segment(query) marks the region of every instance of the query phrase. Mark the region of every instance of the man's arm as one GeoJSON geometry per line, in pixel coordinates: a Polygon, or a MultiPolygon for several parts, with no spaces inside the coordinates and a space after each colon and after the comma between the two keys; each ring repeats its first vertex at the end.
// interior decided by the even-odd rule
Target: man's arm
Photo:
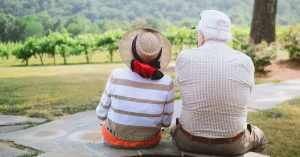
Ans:
{"type": "Polygon", "coordinates": [[[102,95],[101,99],[96,109],[96,114],[98,118],[99,119],[104,121],[105,120],[106,120],[109,108],[110,108],[111,102],[111,98],[110,83],[112,78],[112,74],[111,74],[107,82],[105,90],[102,95]]]}
{"type": "Polygon", "coordinates": [[[168,93],[167,99],[165,104],[164,107],[163,115],[162,120],[162,126],[165,127],[169,127],[171,124],[172,119],[174,110],[174,88],[173,81],[170,83],[172,84],[172,88],[168,93]]]}
{"type": "Polygon", "coordinates": [[[177,84],[179,84],[181,79],[180,76],[181,75],[185,75],[184,72],[183,70],[182,72],[182,69],[185,63],[186,63],[185,56],[184,57],[185,52],[184,51],[182,52],[177,56],[175,68],[175,75],[177,76],[175,76],[177,84]]]}

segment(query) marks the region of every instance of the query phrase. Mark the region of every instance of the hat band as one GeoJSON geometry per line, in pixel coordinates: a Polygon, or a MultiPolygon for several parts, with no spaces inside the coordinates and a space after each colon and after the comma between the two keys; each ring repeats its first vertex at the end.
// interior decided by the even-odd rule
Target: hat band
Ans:
{"type": "Polygon", "coordinates": [[[137,36],[138,36],[137,34],[132,43],[132,53],[134,58],[131,62],[131,70],[139,75],[144,78],[150,78],[153,80],[158,80],[165,76],[164,75],[162,72],[157,69],[159,69],[161,68],[159,59],[160,59],[162,52],[162,47],[157,57],[153,60],[148,63],[145,63],[140,57],[137,52],[136,48],[136,44],[137,36]]]}
{"type": "MultiPolygon", "coordinates": [[[[137,34],[132,43],[132,52],[134,59],[135,59],[142,63],[146,63],[141,59],[137,52],[136,47],[136,43],[138,35],[137,34]]],[[[148,63],[145,64],[147,64],[155,68],[159,69],[161,68],[159,60],[162,54],[162,48],[161,48],[159,53],[158,54],[156,58],[148,63]]]]}

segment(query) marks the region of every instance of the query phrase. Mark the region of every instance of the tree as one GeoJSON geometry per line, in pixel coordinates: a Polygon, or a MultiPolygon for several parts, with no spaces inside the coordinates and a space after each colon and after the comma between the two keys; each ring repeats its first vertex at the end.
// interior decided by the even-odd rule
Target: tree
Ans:
{"type": "Polygon", "coordinates": [[[28,66],[29,60],[34,54],[33,55],[33,51],[32,51],[26,47],[21,45],[13,51],[13,55],[16,56],[17,59],[22,59],[23,62],[25,62],[25,65],[28,66]]]}
{"type": "Polygon", "coordinates": [[[83,16],[82,16],[77,15],[70,17],[67,22],[66,27],[68,32],[75,36],[76,36],[87,31],[88,31],[89,26],[92,25],[90,20],[86,18],[83,16]]]}
{"type": "Polygon", "coordinates": [[[262,39],[270,43],[274,41],[275,41],[275,36],[276,16],[277,4],[277,0],[255,0],[255,2],[253,12],[252,22],[251,27],[251,31],[250,35],[253,40],[255,44],[261,43],[262,39]]]}
{"type": "Polygon", "coordinates": [[[5,42],[10,41],[8,40],[12,40],[12,38],[11,34],[15,27],[15,20],[14,16],[13,16],[9,14],[0,14],[0,41],[5,42]]]}
{"type": "Polygon", "coordinates": [[[54,61],[54,65],[56,65],[56,60],[55,56],[56,52],[55,50],[56,46],[57,35],[58,37],[59,33],[50,31],[48,37],[47,35],[47,40],[45,42],[45,46],[47,47],[46,49],[48,54],[49,54],[53,57],[54,61]]]}
{"type": "Polygon", "coordinates": [[[70,52],[68,50],[70,46],[74,45],[73,42],[73,40],[68,33],[63,33],[65,34],[58,34],[56,37],[56,45],[60,47],[60,49],[59,54],[63,57],[64,61],[65,66],[67,62],[67,57],[71,56],[70,55],[70,52]]]}
{"type": "Polygon", "coordinates": [[[117,49],[118,51],[119,46],[119,42],[121,39],[123,35],[123,31],[119,29],[115,30],[112,30],[104,33],[104,35],[98,39],[97,44],[98,47],[106,49],[109,53],[110,62],[112,63],[113,61],[113,54],[117,49]]]}
{"type": "Polygon", "coordinates": [[[90,61],[91,56],[92,57],[94,49],[95,51],[96,49],[96,40],[94,36],[90,34],[86,35],[81,35],[76,38],[78,45],[80,45],[82,49],[80,50],[85,52],[84,53],[86,58],[87,65],[90,61]]]}
{"type": "Polygon", "coordinates": [[[28,25],[25,27],[24,33],[24,37],[26,38],[34,36],[36,37],[40,37],[44,35],[44,28],[41,22],[37,21],[30,21],[26,24],[28,25]]]}
{"type": "Polygon", "coordinates": [[[1,56],[3,61],[6,57],[7,60],[9,56],[9,53],[7,49],[7,47],[4,43],[0,43],[0,58],[1,56]]]}

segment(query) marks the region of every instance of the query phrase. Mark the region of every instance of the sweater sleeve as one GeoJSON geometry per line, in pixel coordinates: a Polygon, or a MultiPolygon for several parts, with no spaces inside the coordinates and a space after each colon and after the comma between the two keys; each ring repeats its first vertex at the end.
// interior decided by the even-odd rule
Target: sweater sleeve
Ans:
{"type": "Polygon", "coordinates": [[[110,108],[111,102],[111,95],[110,86],[112,78],[112,72],[111,75],[110,75],[108,80],[106,86],[99,103],[96,109],[96,113],[97,117],[101,120],[106,120],[109,108],[110,108]]]}
{"type": "Polygon", "coordinates": [[[169,127],[171,123],[173,115],[174,109],[174,88],[173,81],[171,81],[172,87],[172,88],[168,93],[168,94],[165,105],[164,106],[164,110],[162,120],[163,127],[169,127]]]}

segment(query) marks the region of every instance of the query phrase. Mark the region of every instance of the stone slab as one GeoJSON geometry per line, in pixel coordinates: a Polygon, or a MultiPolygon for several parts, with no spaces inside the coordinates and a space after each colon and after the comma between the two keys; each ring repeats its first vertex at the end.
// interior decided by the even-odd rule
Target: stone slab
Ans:
{"type": "Polygon", "coordinates": [[[52,151],[71,148],[78,146],[79,147],[83,147],[89,143],[93,143],[98,144],[102,142],[101,128],[100,124],[102,121],[98,120],[95,114],[95,111],[88,111],[79,113],[57,120],[24,130],[20,130],[12,132],[4,133],[0,134],[0,139],[2,140],[13,141],[17,144],[33,148],[44,151],[52,151]]]}
{"type": "MultiPolygon", "coordinates": [[[[97,157],[121,157],[125,156],[136,157],[145,156],[149,157],[154,156],[158,156],[178,157],[184,155],[184,156],[199,157],[216,157],[218,156],[207,155],[193,154],[179,151],[175,145],[176,144],[172,141],[162,141],[157,147],[148,149],[131,150],[121,149],[110,148],[103,144],[89,144],[84,147],[78,148],[74,148],[66,150],[57,151],[53,152],[49,152],[39,155],[39,157],[67,157],[71,156],[76,157],[86,157],[90,156],[97,157]]],[[[267,157],[267,156],[251,152],[245,154],[237,157],[267,157]]]]}
{"type": "Polygon", "coordinates": [[[0,144],[0,157],[13,157],[18,156],[22,154],[24,154],[27,152],[25,151],[14,148],[11,147],[5,144],[1,143],[0,144]]]}
{"type": "Polygon", "coordinates": [[[3,133],[10,132],[22,129],[27,127],[31,125],[27,124],[22,124],[20,125],[16,125],[4,126],[0,126],[0,133],[3,133]]]}
{"type": "Polygon", "coordinates": [[[15,125],[19,124],[34,123],[43,123],[47,121],[46,119],[38,118],[31,118],[23,116],[19,116],[7,115],[0,115],[0,120],[1,118],[0,125],[1,126],[15,125]]]}

